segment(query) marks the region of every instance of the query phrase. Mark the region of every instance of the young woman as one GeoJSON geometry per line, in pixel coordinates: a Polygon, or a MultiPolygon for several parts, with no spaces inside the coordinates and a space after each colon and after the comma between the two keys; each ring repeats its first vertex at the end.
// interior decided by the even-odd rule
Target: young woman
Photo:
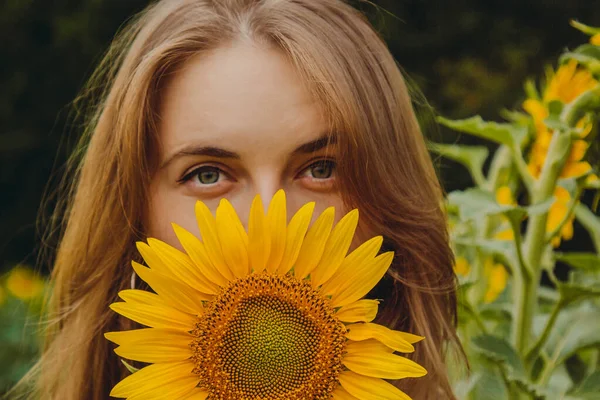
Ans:
{"type": "Polygon", "coordinates": [[[286,190],[290,215],[307,201],[316,201],[315,216],[332,204],[341,216],[352,207],[361,210],[360,242],[376,233],[384,236],[387,249],[395,251],[395,260],[387,276],[369,297],[382,299],[378,323],[426,337],[411,357],[428,370],[428,376],[398,383],[414,400],[453,398],[445,363],[448,349],[460,349],[455,331],[456,309],[452,253],[449,247],[441,191],[401,74],[384,43],[361,14],[339,0],[162,0],[150,6],[121,32],[93,77],[86,93],[104,88],[94,107],[73,172],[69,175],[62,237],[52,273],[53,293],[48,305],[50,318],[44,353],[32,375],[37,385],[31,398],[100,400],[109,398],[109,390],[127,373],[102,333],[130,328],[129,322],[107,308],[119,291],[132,286],[130,260],[139,258],[134,242],[153,236],[178,247],[170,222],[194,230],[194,204],[199,199],[214,209],[222,197],[230,199],[245,223],[252,198],[259,193],[267,202],[280,187],[286,190]]]}

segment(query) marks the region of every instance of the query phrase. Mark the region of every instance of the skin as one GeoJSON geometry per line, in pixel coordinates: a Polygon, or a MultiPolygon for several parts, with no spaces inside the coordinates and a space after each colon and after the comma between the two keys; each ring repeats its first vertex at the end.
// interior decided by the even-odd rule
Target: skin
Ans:
{"type": "Polygon", "coordinates": [[[320,106],[313,99],[291,64],[275,49],[247,41],[240,41],[197,56],[189,60],[171,76],[161,96],[160,119],[160,166],[151,184],[150,215],[150,235],[181,249],[171,226],[172,221],[199,235],[194,213],[194,203],[200,199],[214,212],[221,198],[226,198],[234,205],[246,229],[250,206],[255,195],[260,194],[266,209],[274,193],[281,188],[286,190],[288,218],[306,202],[316,201],[313,219],[329,206],[336,206],[336,220],[345,213],[336,183],[334,152],[335,144],[326,140],[328,128],[320,106]]]}

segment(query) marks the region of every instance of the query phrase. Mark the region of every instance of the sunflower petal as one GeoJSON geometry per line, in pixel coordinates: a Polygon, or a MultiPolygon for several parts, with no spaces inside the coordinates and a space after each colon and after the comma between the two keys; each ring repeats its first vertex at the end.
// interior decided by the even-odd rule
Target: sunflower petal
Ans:
{"type": "Polygon", "coordinates": [[[283,190],[279,190],[273,197],[269,205],[267,215],[267,219],[271,232],[271,246],[270,253],[266,268],[269,273],[273,273],[278,270],[280,264],[285,250],[286,238],[287,217],[285,192],[283,190]]]}
{"type": "Polygon", "coordinates": [[[234,279],[234,275],[226,263],[220,246],[215,220],[207,206],[202,201],[197,201],[195,207],[195,212],[203,243],[204,243],[206,251],[212,263],[221,274],[230,281],[234,279]]]}
{"type": "Polygon", "coordinates": [[[193,363],[187,361],[182,362],[161,364],[153,364],[146,367],[125,378],[114,387],[110,394],[112,397],[135,399],[176,399],[186,395],[198,384],[198,376],[192,373],[194,367],[193,363]]]}
{"type": "Polygon", "coordinates": [[[568,163],[565,165],[560,175],[561,178],[569,178],[573,177],[576,178],[585,174],[589,172],[592,168],[589,163],[584,161],[579,161],[581,162],[568,163]]]}
{"type": "Polygon", "coordinates": [[[342,262],[345,258],[352,241],[358,223],[359,215],[358,210],[354,209],[344,216],[335,227],[328,239],[324,249],[322,258],[314,269],[311,274],[311,282],[314,287],[318,287],[328,280],[337,270],[342,262]]]}
{"type": "Polygon", "coordinates": [[[389,267],[394,257],[394,252],[387,252],[378,256],[371,262],[366,263],[361,267],[356,268],[346,277],[347,281],[341,284],[336,291],[332,294],[331,303],[332,307],[339,307],[358,300],[364,296],[382,279],[389,267]]]}
{"type": "Polygon", "coordinates": [[[377,254],[383,242],[383,236],[377,236],[367,241],[362,244],[345,258],[335,274],[321,287],[321,292],[326,295],[334,293],[339,289],[341,285],[345,285],[348,281],[349,277],[354,275],[363,268],[368,267],[377,254]]]}
{"type": "Polygon", "coordinates": [[[169,328],[189,331],[193,329],[197,321],[195,316],[182,312],[169,306],[160,306],[120,302],[109,305],[112,310],[125,317],[146,326],[157,328],[169,328]]]}
{"type": "Polygon", "coordinates": [[[131,262],[137,275],[149,285],[165,302],[178,309],[185,312],[196,315],[201,314],[204,307],[202,300],[208,300],[213,299],[211,295],[205,294],[198,291],[184,283],[175,280],[155,272],[135,262],[131,262]]]}
{"type": "Polygon", "coordinates": [[[294,268],[294,274],[297,279],[303,279],[311,273],[322,257],[324,248],[332,229],[335,213],[334,207],[329,207],[320,215],[308,231],[302,245],[301,250],[294,268]]]}
{"type": "Polygon", "coordinates": [[[248,249],[250,265],[253,272],[261,272],[265,269],[270,253],[270,239],[268,223],[264,211],[264,207],[260,195],[256,195],[254,199],[251,208],[249,217],[248,230],[249,242],[248,249]]]}
{"type": "Polygon", "coordinates": [[[204,293],[211,294],[216,294],[219,288],[199,273],[199,269],[188,255],[161,241],[153,238],[149,238],[148,243],[150,247],[159,257],[167,268],[167,273],[156,271],[164,275],[175,277],[184,283],[204,293]]]}
{"type": "Polygon", "coordinates": [[[343,357],[342,362],[348,369],[359,374],[376,378],[391,379],[402,379],[412,377],[412,378],[421,377],[428,373],[422,366],[411,360],[401,356],[384,352],[380,353],[364,352],[356,352],[347,354],[343,357]]]}
{"type": "Polygon", "coordinates": [[[104,334],[105,338],[119,345],[115,350],[116,354],[126,359],[150,363],[161,363],[187,360],[193,355],[189,345],[193,341],[193,337],[189,333],[171,329],[157,328],[146,328],[134,330],[118,332],[109,332],[104,334]]]}
{"type": "Polygon", "coordinates": [[[368,377],[349,371],[344,371],[339,375],[338,379],[341,385],[346,391],[360,400],[411,400],[411,398],[399,389],[387,382],[381,379],[368,377]]]}
{"type": "Polygon", "coordinates": [[[217,209],[216,213],[217,231],[223,254],[225,260],[235,277],[240,278],[247,276],[249,272],[248,253],[248,236],[231,203],[227,199],[222,199],[217,209]]]}
{"type": "Polygon", "coordinates": [[[339,386],[332,392],[332,399],[335,400],[357,400],[357,398],[348,393],[343,387],[339,386]]]}
{"type": "Polygon", "coordinates": [[[169,275],[168,268],[163,261],[153,249],[147,244],[143,242],[136,242],[136,246],[138,251],[142,256],[145,262],[153,271],[161,273],[165,275],[169,275]]]}
{"type": "Polygon", "coordinates": [[[293,216],[287,228],[286,243],[284,254],[278,269],[278,273],[285,274],[290,271],[297,259],[309,225],[312,218],[312,214],[316,203],[310,202],[301,207],[299,211],[293,216]]]}
{"type": "Polygon", "coordinates": [[[351,353],[363,353],[367,352],[374,353],[379,353],[383,352],[388,353],[393,353],[395,350],[387,346],[383,343],[375,339],[368,339],[361,341],[354,341],[348,340],[345,346],[345,351],[350,354],[351,353]]]}
{"type": "Polygon", "coordinates": [[[188,255],[198,268],[200,274],[204,276],[209,281],[221,287],[226,286],[229,282],[228,278],[217,268],[215,266],[210,259],[203,243],[195,236],[190,232],[175,224],[172,225],[178,239],[188,255]]]}
{"type": "Polygon", "coordinates": [[[404,332],[392,330],[382,325],[370,323],[359,323],[346,326],[348,330],[346,337],[351,340],[356,341],[360,341],[368,339],[375,339],[381,342],[387,346],[397,351],[405,353],[409,353],[414,351],[412,344],[416,343],[424,339],[423,337],[404,332]]]}
{"type": "Polygon", "coordinates": [[[336,315],[340,321],[349,323],[356,322],[370,322],[374,320],[377,314],[379,301],[377,300],[363,299],[342,307],[337,311],[336,315]]]}
{"type": "Polygon", "coordinates": [[[120,298],[124,300],[128,303],[135,303],[156,306],[166,306],[165,302],[156,294],[143,290],[131,289],[127,289],[119,292],[118,294],[120,298]]]}

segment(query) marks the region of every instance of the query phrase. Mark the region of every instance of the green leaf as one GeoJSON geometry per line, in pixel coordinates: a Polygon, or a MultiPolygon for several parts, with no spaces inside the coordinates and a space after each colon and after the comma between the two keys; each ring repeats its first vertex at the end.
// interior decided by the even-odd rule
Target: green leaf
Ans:
{"type": "Polygon", "coordinates": [[[599,27],[595,27],[589,26],[575,20],[571,20],[570,22],[571,26],[580,31],[591,36],[592,35],[596,35],[594,34],[600,33],[600,29],[599,27]]]}
{"type": "Polygon", "coordinates": [[[475,116],[470,118],[461,120],[451,120],[441,117],[437,119],[439,123],[449,128],[466,133],[488,140],[511,147],[517,147],[521,145],[527,136],[527,127],[508,123],[485,122],[480,116],[475,116]]]}
{"type": "Polygon", "coordinates": [[[476,182],[485,181],[485,178],[482,172],[483,166],[489,154],[489,150],[484,146],[448,145],[450,144],[429,143],[430,150],[442,156],[455,161],[465,166],[469,171],[476,182]]]}
{"type": "Polygon", "coordinates": [[[552,331],[544,347],[549,357],[549,362],[555,365],[559,365],[563,363],[571,356],[581,350],[595,346],[600,345],[600,310],[592,305],[586,303],[582,303],[577,306],[564,309],[558,316],[552,331]]]}
{"type": "Polygon", "coordinates": [[[572,397],[577,399],[588,400],[593,400],[598,398],[598,393],[600,393],[600,369],[591,374],[585,379],[581,383],[578,387],[568,393],[572,397]]]}
{"type": "Polygon", "coordinates": [[[516,351],[505,339],[491,335],[481,335],[472,339],[472,342],[476,350],[484,356],[492,361],[504,363],[514,373],[518,375],[525,375],[525,370],[521,359],[516,351]]]}
{"type": "Polygon", "coordinates": [[[126,360],[121,359],[121,361],[127,369],[129,372],[134,373],[140,370],[139,369],[139,368],[134,367],[125,361],[126,360]]]}
{"type": "Polygon", "coordinates": [[[574,59],[580,64],[584,66],[594,75],[600,72],[600,60],[592,56],[572,52],[568,52],[561,56],[561,61],[565,60],[574,59]]]}
{"type": "Polygon", "coordinates": [[[591,253],[580,253],[572,252],[570,253],[555,253],[554,255],[556,260],[566,263],[572,267],[584,270],[591,271],[600,271],[600,258],[597,254],[591,253]]]}
{"type": "Polygon", "coordinates": [[[464,191],[454,191],[448,194],[447,198],[449,203],[457,207],[458,207],[461,218],[466,219],[477,218],[486,215],[498,214],[515,207],[511,206],[504,206],[497,203],[494,197],[490,192],[475,188],[471,188],[464,191]]]}

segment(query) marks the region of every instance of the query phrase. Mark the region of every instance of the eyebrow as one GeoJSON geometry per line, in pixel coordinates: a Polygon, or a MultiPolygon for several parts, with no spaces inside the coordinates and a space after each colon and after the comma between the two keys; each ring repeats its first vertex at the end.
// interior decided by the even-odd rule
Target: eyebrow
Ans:
{"type": "MultiPolygon", "coordinates": [[[[242,157],[238,153],[218,147],[208,146],[188,145],[173,154],[160,165],[159,169],[163,169],[175,160],[175,159],[186,156],[205,156],[209,157],[234,159],[238,160],[242,157]]],[[[326,134],[316,139],[299,146],[292,152],[293,155],[304,154],[308,154],[316,152],[331,145],[336,143],[336,137],[330,134],[326,134]]]]}

